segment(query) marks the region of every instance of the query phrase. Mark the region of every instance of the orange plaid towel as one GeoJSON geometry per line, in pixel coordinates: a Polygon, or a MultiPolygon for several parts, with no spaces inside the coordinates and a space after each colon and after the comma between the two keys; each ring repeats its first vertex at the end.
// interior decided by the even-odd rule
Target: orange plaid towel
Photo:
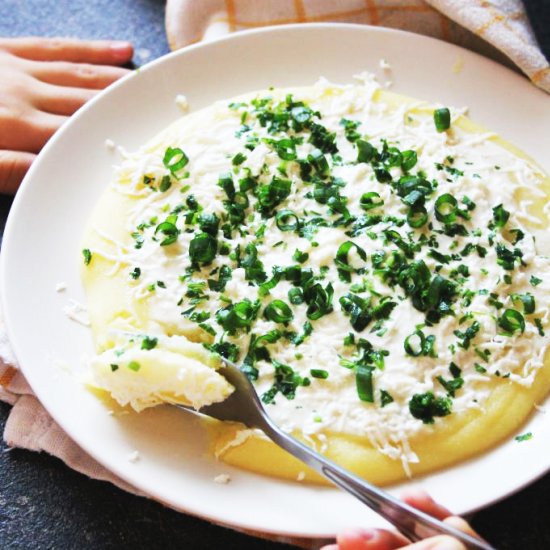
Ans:
{"type": "Polygon", "coordinates": [[[166,27],[170,47],[174,50],[198,41],[211,39],[234,31],[270,25],[324,21],[371,24],[416,32],[458,44],[509,65],[513,63],[523,71],[533,83],[550,93],[550,65],[539,48],[520,0],[199,0],[167,0],[166,27]]]}

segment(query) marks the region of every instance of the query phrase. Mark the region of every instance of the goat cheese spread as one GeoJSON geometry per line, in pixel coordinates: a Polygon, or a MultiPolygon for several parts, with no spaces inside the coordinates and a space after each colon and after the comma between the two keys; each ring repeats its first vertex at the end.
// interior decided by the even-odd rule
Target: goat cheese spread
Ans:
{"type": "Polygon", "coordinates": [[[116,278],[124,282],[125,315],[111,315],[98,340],[99,353],[90,363],[98,385],[138,409],[164,401],[192,403],[197,407],[226,397],[232,390],[215,371],[217,354],[239,363],[253,381],[270,415],[284,430],[318,441],[335,434],[358,439],[406,467],[418,461],[414,440],[428,435],[453,417],[476,411],[482,413],[496,386],[530,388],[545,362],[550,299],[550,261],[537,250],[536,232],[546,227],[544,175],[532,162],[502,146],[493,134],[472,129],[462,110],[431,106],[382,91],[368,75],[360,84],[341,86],[322,81],[309,88],[266,91],[219,103],[185,117],[137,152],[125,154],[109,192],[127,200],[122,232],[110,231],[108,225],[93,224],[84,252],[85,273],[101,262],[103,279],[116,278]],[[198,379],[188,374],[190,362],[201,375],[198,379]]]}

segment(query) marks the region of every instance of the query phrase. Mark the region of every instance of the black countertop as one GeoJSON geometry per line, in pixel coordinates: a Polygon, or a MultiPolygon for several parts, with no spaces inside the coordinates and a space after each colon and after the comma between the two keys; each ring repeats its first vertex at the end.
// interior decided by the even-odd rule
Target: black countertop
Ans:
{"type": "MultiPolygon", "coordinates": [[[[249,537],[170,510],[155,502],[128,494],[105,482],[91,480],[69,469],[59,460],[48,455],[14,449],[10,451],[2,441],[0,445],[0,548],[33,550],[63,548],[124,549],[176,548],[198,550],[222,547],[226,550],[282,549],[286,546],[249,537]]],[[[136,51],[135,62],[139,65],[168,52],[164,29],[164,2],[160,0],[0,0],[0,36],[20,36],[29,35],[127,39],[134,43],[136,51]]],[[[550,548],[550,474],[534,484],[497,504],[477,513],[473,519],[474,527],[498,548],[540,550],[550,548]]],[[[11,203],[11,199],[0,196],[0,227],[2,231],[11,203]]],[[[0,430],[4,425],[9,412],[9,406],[0,403],[0,430]]],[[[466,490],[476,491],[476,487],[465,481],[466,490]]],[[[504,477],[514,472],[502,472],[504,477]]]]}

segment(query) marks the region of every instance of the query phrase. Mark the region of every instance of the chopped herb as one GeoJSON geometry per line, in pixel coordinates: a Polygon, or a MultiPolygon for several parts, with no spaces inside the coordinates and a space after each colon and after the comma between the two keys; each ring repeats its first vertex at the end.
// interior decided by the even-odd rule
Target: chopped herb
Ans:
{"type": "Polygon", "coordinates": [[[442,108],[435,110],[433,116],[436,129],[440,133],[445,131],[449,129],[451,124],[450,110],[447,108],[442,108]]]}
{"type": "Polygon", "coordinates": [[[478,373],[483,374],[487,373],[487,369],[478,363],[477,362],[474,364],[474,368],[478,373]]]}
{"type": "Polygon", "coordinates": [[[278,211],[275,218],[277,227],[281,231],[298,231],[301,225],[301,221],[298,217],[292,210],[285,209],[278,211]],[[293,219],[295,221],[290,221],[293,219]]]}
{"type": "Polygon", "coordinates": [[[271,321],[278,323],[288,324],[294,317],[294,315],[291,309],[284,301],[280,300],[274,300],[267,305],[264,310],[263,314],[265,318],[271,321]]]}
{"type": "Polygon", "coordinates": [[[512,251],[507,248],[502,244],[498,243],[495,248],[497,256],[497,264],[505,269],[510,271],[514,269],[517,258],[521,259],[522,255],[521,251],[517,248],[512,251]]]}
{"type": "Polygon", "coordinates": [[[141,275],[141,269],[138,267],[134,267],[134,268],[130,273],[130,277],[135,280],[139,279],[139,278],[141,275]]]}
{"type": "Polygon", "coordinates": [[[516,310],[512,309],[506,309],[503,313],[498,319],[498,326],[504,330],[504,334],[510,336],[517,332],[523,333],[525,329],[525,322],[524,318],[522,314],[516,310]]]}
{"type": "Polygon", "coordinates": [[[378,152],[376,148],[370,143],[366,141],[362,140],[358,140],[356,143],[358,151],[357,163],[361,162],[368,163],[378,158],[378,152]]]}
{"type": "Polygon", "coordinates": [[[514,438],[517,442],[522,442],[527,441],[533,438],[533,436],[532,432],[527,432],[527,433],[519,435],[514,438]]]}
{"type": "Polygon", "coordinates": [[[408,171],[412,169],[417,163],[417,153],[412,150],[406,150],[402,152],[402,158],[401,167],[404,171],[408,171]]]}
{"type": "Polygon", "coordinates": [[[340,245],[337,251],[335,260],[334,261],[338,268],[338,273],[341,280],[347,282],[351,282],[351,273],[354,272],[360,271],[359,269],[352,267],[349,263],[348,255],[351,249],[355,248],[357,254],[361,260],[366,261],[366,251],[351,241],[346,241],[340,245]]]}
{"type": "Polygon", "coordinates": [[[303,289],[303,298],[307,305],[306,316],[311,320],[317,320],[321,317],[333,311],[332,301],[334,292],[333,286],[329,283],[324,289],[320,283],[314,283],[313,279],[309,279],[304,285],[303,289]]]}
{"type": "Polygon", "coordinates": [[[506,224],[510,216],[509,212],[503,208],[501,203],[492,209],[493,213],[493,221],[489,225],[490,229],[497,228],[503,228],[506,224]]]}
{"type": "Polygon", "coordinates": [[[465,331],[456,330],[452,333],[460,340],[459,346],[465,349],[469,349],[471,341],[476,336],[480,329],[480,325],[478,321],[474,321],[465,331]]]}
{"type": "Polygon", "coordinates": [[[434,417],[443,417],[449,415],[452,410],[452,400],[448,397],[435,397],[432,392],[427,392],[423,394],[414,394],[409,403],[409,410],[413,417],[421,420],[425,424],[434,424],[434,417]]]}
{"type": "Polygon", "coordinates": [[[136,372],[140,370],[141,366],[137,361],[130,361],[127,366],[128,366],[129,369],[134,371],[136,372]]]}
{"type": "Polygon", "coordinates": [[[437,220],[442,222],[446,225],[453,223],[456,219],[458,210],[458,203],[455,197],[448,193],[447,193],[440,196],[436,199],[434,208],[435,210],[435,216],[437,220]]]}
{"type": "Polygon", "coordinates": [[[261,396],[262,401],[267,404],[273,403],[277,393],[281,393],[285,397],[290,400],[294,399],[298,387],[310,385],[310,380],[306,377],[302,377],[289,366],[274,360],[272,363],[275,369],[274,382],[273,386],[261,396]]]}
{"type": "Polygon", "coordinates": [[[521,301],[523,308],[525,314],[530,314],[534,313],[536,308],[535,303],[535,299],[533,295],[529,293],[522,294],[512,293],[510,296],[513,302],[521,301]]]}
{"type": "Polygon", "coordinates": [[[491,354],[490,350],[486,349],[485,350],[481,350],[481,349],[477,347],[473,349],[475,352],[483,361],[488,362],[491,354]]]}
{"type": "Polygon", "coordinates": [[[231,335],[236,334],[238,330],[243,329],[248,332],[257,316],[260,305],[259,301],[252,302],[245,298],[243,301],[231,304],[221,309],[216,312],[216,321],[225,331],[231,335]]]}
{"type": "Polygon", "coordinates": [[[160,246],[167,246],[173,243],[177,240],[180,231],[175,224],[177,219],[177,215],[170,215],[166,220],[158,225],[155,230],[155,234],[160,233],[166,237],[160,242],[160,246]]]}
{"type": "Polygon", "coordinates": [[[238,166],[242,164],[247,158],[245,154],[238,152],[232,159],[232,163],[234,166],[238,166]]]}
{"type": "Polygon", "coordinates": [[[384,202],[383,200],[377,192],[369,192],[363,194],[360,199],[360,205],[362,209],[367,211],[378,207],[383,206],[384,202]]]}
{"type": "Polygon", "coordinates": [[[232,270],[228,266],[224,265],[225,266],[221,266],[218,275],[218,280],[210,279],[207,281],[209,289],[219,292],[223,292],[227,283],[232,277],[232,270]]]}
{"type": "Polygon", "coordinates": [[[171,177],[167,175],[163,177],[159,186],[159,191],[161,192],[165,192],[169,190],[172,184],[171,177]]]}
{"type": "Polygon", "coordinates": [[[310,374],[313,378],[322,379],[326,379],[330,376],[329,375],[328,371],[321,369],[310,369],[310,374]]]}
{"type": "Polygon", "coordinates": [[[82,250],[83,257],[84,259],[84,263],[85,265],[89,265],[92,259],[92,254],[90,250],[86,248],[82,250]]]}
{"type": "Polygon", "coordinates": [[[261,214],[267,217],[271,214],[272,210],[289,196],[291,189],[291,181],[274,177],[269,185],[260,185],[255,192],[258,200],[256,207],[261,214]]]}
{"type": "Polygon", "coordinates": [[[434,347],[436,338],[434,335],[425,336],[422,330],[418,329],[414,332],[405,338],[404,345],[404,349],[407,354],[414,357],[424,356],[437,357],[434,347]]]}
{"type": "Polygon", "coordinates": [[[393,402],[394,400],[390,393],[385,390],[381,389],[380,392],[380,396],[381,406],[382,408],[389,404],[393,402]]]}
{"type": "Polygon", "coordinates": [[[308,260],[309,256],[310,255],[306,252],[301,252],[300,250],[296,249],[292,257],[293,260],[299,263],[303,263],[308,260]]]}
{"type": "Polygon", "coordinates": [[[240,262],[240,266],[244,268],[245,272],[245,280],[252,281],[258,283],[263,283],[267,278],[263,264],[258,257],[257,247],[252,242],[245,247],[245,256],[240,262]]]}
{"type": "Polygon", "coordinates": [[[356,377],[356,387],[358,395],[361,401],[373,403],[374,402],[373,381],[372,375],[374,367],[362,364],[358,364],[355,371],[356,377]]]}
{"type": "Polygon", "coordinates": [[[540,336],[545,336],[545,332],[543,328],[541,319],[535,317],[534,322],[540,336]]]}
{"type": "Polygon", "coordinates": [[[141,347],[141,349],[145,350],[149,350],[153,349],[157,346],[158,342],[158,338],[154,337],[144,336],[142,340],[141,347]]]}
{"type": "Polygon", "coordinates": [[[189,160],[186,154],[180,148],[176,148],[168,147],[163,158],[163,163],[166,168],[174,175],[182,169],[188,164],[189,160]]]}
{"type": "Polygon", "coordinates": [[[229,342],[219,342],[212,344],[206,344],[205,347],[214,353],[222,357],[234,362],[238,360],[239,354],[239,348],[235,345],[229,342]]]}
{"type": "Polygon", "coordinates": [[[441,376],[437,376],[436,379],[444,388],[451,397],[455,397],[456,391],[460,389],[464,384],[464,380],[461,376],[461,370],[455,363],[451,363],[449,369],[454,379],[448,380],[445,379],[441,376]]]}
{"type": "Polygon", "coordinates": [[[194,238],[190,241],[189,250],[189,254],[192,264],[210,264],[215,257],[217,252],[217,240],[210,234],[204,232],[196,234],[194,238]]]}

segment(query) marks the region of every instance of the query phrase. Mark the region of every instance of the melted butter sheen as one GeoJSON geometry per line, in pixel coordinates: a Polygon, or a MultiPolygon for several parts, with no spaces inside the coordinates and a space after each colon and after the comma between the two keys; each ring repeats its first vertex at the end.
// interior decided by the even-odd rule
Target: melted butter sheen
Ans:
{"type": "MultiPolygon", "coordinates": [[[[418,460],[408,441],[432,432],[433,426],[412,415],[409,406],[412,396],[429,392],[440,398],[451,397],[438,379],[452,380],[451,362],[459,367],[463,385],[453,393],[451,416],[435,419],[436,424],[472,410],[482,410],[496,382],[503,379],[528,388],[543,365],[548,342],[541,332],[547,329],[550,303],[550,262],[536,250],[534,231],[541,223],[531,210],[531,203],[543,196],[541,172],[529,162],[498,145],[490,134],[471,133],[461,126],[461,112],[453,110],[451,130],[437,133],[430,108],[420,103],[401,102],[396,105],[379,98],[377,86],[369,79],[362,85],[336,86],[325,82],[292,92],[294,101],[301,101],[321,115],[317,122],[336,135],[337,156],[325,154],[332,176],[341,180],[340,192],[352,217],[364,216],[359,200],[365,192],[376,192],[384,201],[383,206],[368,212],[387,218],[354,236],[345,235],[350,226],[320,227],[311,238],[277,228],[274,217],[263,218],[254,208],[253,193],[243,226],[226,240],[219,231],[218,240],[231,248],[254,243],[268,279],[275,267],[297,265],[292,255],[298,250],[310,256],[300,267],[327,270],[320,284],[334,286],[333,311],[311,322],[313,331],[299,346],[284,338],[266,346],[271,359],[288,366],[311,384],[297,387],[293,399],[278,393],[266,409],[283,429],[322,441],[325,433],[363,438],[382,453],[407,465],[418,460]],[[374,273],[372,258],[378,252],[400,251],[398,246],[384,238],[383,231],[392,229],[406,240],[433,236],[435,245],[422,247],[414,253],[414,261],[422,260],[431,272],[457,283],[457,297],[449,314],[431,326],[399,285],[392,286],[374,273]],[[390,184],[378,182],[371,163],[357,162],[357,146],[347,138],[342,118],[356,122],[359,135],[381,151],[384,145],[417,152],[418,161],[409,174],[420,174],[436,188],[424,201],[431,225],[416,229],[391,221],[405,218],[408,209],[390,184]],[[397,305],[375,331],[373,321],[361,332],[354,331],[339,302],[353,284],[365,287],[358,296],[389,296],[397,305]],[[358,395],[355,370],[342,366],[341,359],[356,360],[355,347],[344,343],[349,333],[368,340],[375,350],[387,351],[383,368],[372,369],[373,403],[362,401],[358,395]],[[434,216],[434,201],[446,192],[454,196],[465,211],[464,196],[476,204],[459,222],[469,232],[467,236],[436,233],[444,227],[434,216]],[[340,245],[350,240],[366,252],[366,262],[350,251],[350,263],[361,271],[352,273],[350,283],[340,280],[335,259],[340,245]],[[435,336],[434,355],[414,357],[406,353],[404,342],[419,326],[425,336],[435,336]],[[525,331],[506,336],[497,321],[505,309],[514,309],[524,316],[525,331]],[[509,271],[498,265],[496,247],[498,243],[520,251],[522,259],[509,271]],[[430,255],[431,248],[444,255],[459,254],[468,243],[486,250],[484,258],[474,251],[446,264],[430,255]],[[510,215],[504,227],[490,230],[496,205],[502,205],[510,215]],[[529,293],[535,300],[535,311],[526,314],[517,296],[529,293]],[[464,331],[475,322],[480,326],[468,346],[455,332],[464,331]],[[311,368],[328,372],[326,379],[311,377],[311,368]],[[515,244],[512,229],[521,231],[524,237],[515,244]],[[394,400],[382,406],[382,389],[394,400]],[[460,264],[468,276],[452,275],[460,264]],[[486,362],[478,351],[491,352],[486,362]],[[533,287],[532,276],[543,281],[533,287]]],[[[132,302],[147,312],[131,325],[136,332],[158,335],[183,335],[194,342],[210,344],[221,339],[223,330],[216,322],[216,312],[231,302],[260,300],[261,306],[251,329],[222,337],[238,347],[243,361],[253,334],[260,335],[273,330],[304,332],[307,304],[291,305],[288,296],[292,283],[282,280],[265,297],[228,255],[217,254],[213,261],[188,275],[190,243],[198,229],[185,223],[186,208],[177,214],[178,241],[162,247],[154,228],[192,194],[205,213],[215,213],[222,221],[226,215],[225,194],[218,184],[220,174],[232,172],[235,183],[248,175],[267,185],[275,176],[291,180],[292,192],[276,209],[290,209],[303,219],[318,215],[331,222],[339,217],[309,195],[314,185],[303,180],[298,161],[283,161],[267,140],[288,138],[287,132],[270,133],[259,121],[248,101],[254,97],[272,97],[275,104],[285,100],[286,90],[246,97],[237,108],[224,101],[207,110],[183,119],[136,153],[128,154],[118,169],[112,189],[133,199],[124,239],[97,230],[101,237],[91,253],[110,262],[112,278],[124,274],[132,302]],[[167,147],[181,148],[189,159],[184,176],[163,193],[143,184],[145,174],[157,185],[168,172],[162,160],[167,147]],[[219,277],[211,272],[227,264],[233,274],[222,294],[204,288],[208,299],[194,304],[188,293],[190,283],[219,277]],[[262,312],[271,300],[281,300],[291,306],[294,318],[286,325],[264,319],[262,312]],[[206,322],[216,331],[215,338],[182,313],[193,307],[211,316],[206,322]],[[235,167],[231,161],[238,152],[247,156],[243,163],[235,167]],[[144,241],[138,249],[130,235],[137,231],[144,241]],[[257,138],[253,151],[244,147],[252,134],[257,138]],[[127,274],[137,266],[142,272],[134,281],[127,274]]],[[[275,373],[272,361],[258,360],[257,391],[263,395],[273,387],[275,373]]],[[[297,159],[304,159],[316,149],[306,138],[296,146],[297,159]]],[[[405,175],[401,167],[388,169],[394,181],[405,175]]],[[[104,369],[101,384],[109,390],[109,372],[104,369]]]]}

